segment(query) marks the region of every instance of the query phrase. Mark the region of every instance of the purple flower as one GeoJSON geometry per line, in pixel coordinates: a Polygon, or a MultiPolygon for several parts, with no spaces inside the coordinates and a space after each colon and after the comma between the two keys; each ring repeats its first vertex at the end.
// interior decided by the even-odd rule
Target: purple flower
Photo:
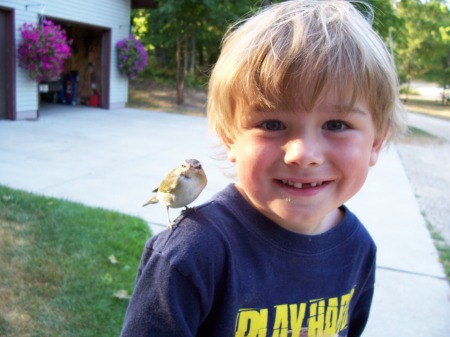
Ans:
{"type": "Polygon", "coordinates": [[[148,62],[148,56],[147,52],[145,48],[140,41],[133,36],[128,37],[117,42],[116,46],[118,61],[118,69],[120,73],[126,76],[131,77],[136,77],[138,73],[143,71],[148,62]]]}

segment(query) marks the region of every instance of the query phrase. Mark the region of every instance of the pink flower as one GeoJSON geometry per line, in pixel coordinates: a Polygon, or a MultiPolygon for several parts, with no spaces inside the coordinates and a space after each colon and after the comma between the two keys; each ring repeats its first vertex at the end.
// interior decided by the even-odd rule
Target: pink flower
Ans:
{"type": "Polygon", "coordinates": [[[43,20],[42,25],[24,23],[20,29],[22,37],[22,41],[18,47],[18,52],[19,66],[27,70],[29,74],[30,78],[38,82],[53,79],[59,76],[63,70],[64,61],[71,56],[70,47],[71,41],[67,41],[65,31],[59,25],[55,25],[52,21],[47,20],[43,20]]]}

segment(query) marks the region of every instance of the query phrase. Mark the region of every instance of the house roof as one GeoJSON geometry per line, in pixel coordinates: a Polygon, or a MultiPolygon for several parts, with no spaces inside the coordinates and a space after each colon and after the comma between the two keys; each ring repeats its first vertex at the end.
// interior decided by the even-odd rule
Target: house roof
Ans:
{"type": "Polygon", "coordinates": [[[157,0],[131,0],[131,8],[148,8],[152,9],[153,8],[157,8],[157,0]]]}

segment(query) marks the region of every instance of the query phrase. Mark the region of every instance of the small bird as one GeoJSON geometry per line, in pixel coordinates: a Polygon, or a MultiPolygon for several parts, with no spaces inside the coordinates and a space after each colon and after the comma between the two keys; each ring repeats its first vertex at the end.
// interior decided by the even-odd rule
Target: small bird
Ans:
{"type": "Polygon", "coordinates": [[[173,229],[174,223],[170,220],[169,213],[169,208],[176,208],[185,207],[184,213],[188,209],[187,205],[194,201],[200,194],[208,182],[204,171],[199,161],[195,159],[186,159],[180,166],[170,171],[169,173],[156,189],[151,192],[157,193],[149,200],[143,206],[160,202],[165,204],[169,228],[173,229]]]}

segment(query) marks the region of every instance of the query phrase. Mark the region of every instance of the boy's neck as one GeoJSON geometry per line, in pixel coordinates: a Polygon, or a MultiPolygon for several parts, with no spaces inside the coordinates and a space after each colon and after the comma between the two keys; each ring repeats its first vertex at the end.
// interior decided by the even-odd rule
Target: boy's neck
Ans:
{"type": "Polygon", "coordinates": [[[313,228],[306,232],[300,234],[311,235],[317,235],[322,234],[328,231],[334,227],[342,220],[344,216],[344,212],[341,208],[337,208],[329,213],[327,215],[317,227],[313,228]]]}

